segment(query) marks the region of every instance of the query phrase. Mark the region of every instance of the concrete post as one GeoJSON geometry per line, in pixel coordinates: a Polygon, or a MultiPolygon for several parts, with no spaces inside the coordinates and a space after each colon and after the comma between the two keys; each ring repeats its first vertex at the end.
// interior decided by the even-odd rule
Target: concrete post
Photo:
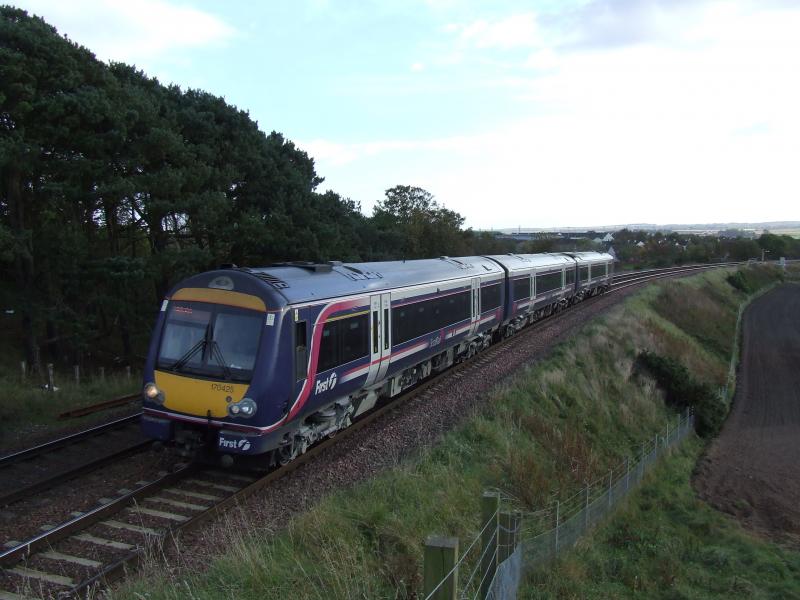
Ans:
{"type": "Polygon", "coordinates": [[[26,361],[22,360],[20,364],[21,370],[21,377],[24,382],[26,378],[26,361]]]}
{"type": "Polygon", "coordinates": [[[105,380],[105,370],[104,366],[99,368],[100,379],[103,383],[105,380]]]}
{"type": "Polygon", "coordinates": [[[131,368],[130,366],[126,366],[126,378],[129,382],[131,379],[131,368]]]}
{"type": "Polygon", "coordinates": [[[47,366],[48,378],[49,392],[55,392],[54,373],[54,367],[52,363],[48,363],[47,366]]]}
{"type": "Polygon", "coordinates": [[[74,368],[74,372],[75,384],[79,386],[80,384],[80,372],[79,365],[74,365],[73,370],[74,368]]]}

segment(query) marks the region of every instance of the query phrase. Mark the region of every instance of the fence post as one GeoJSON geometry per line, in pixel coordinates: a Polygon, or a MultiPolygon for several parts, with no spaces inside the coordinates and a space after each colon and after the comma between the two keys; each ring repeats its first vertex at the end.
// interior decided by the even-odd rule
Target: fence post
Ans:
{"type": "Polygon", "coordinates": [[[99,369],[100,376],[100,380],[104,382],[105,380],[105,368],[101,366],[99,369]]]}
{"type": "Polygon", "coordinates": [[[519,545],[521,541],[522,531],[523,517],[522,512],[518,511],[514,511],[512,514],[512,522],[514,533],[512,539],[513,545],[511,553],[515,552],[519,545]]]}
{"type": "Polygon", "coordinates": [[[659,437],[657,433],[654,437],[654,460],[658,458],[658,439],[659,437]]]}
{"type": "Polygon", "coordinates": [[[47,363],[49,392],[55,392],[54,375],[54,367],[52,363],[47,363]]]}
{"type": "Polygon", "coordinates": [[[644,475],[644,464],[646,451],[646,442],[642,442],[641,456],[639,464],[640,466],[640,474],[639,478],[640,482],[643,479],[644,475]]]}
{"type": "Polygon", "coordinates": [[[459,549],[459,538],[432,536],[425,541],[424,558],[424,599],[430,596],[431,600],[457,600],[458,570],[457,566],[459,549]]]}
{"type": "Polygon", "coordinates": [[[630,457],[626,455],[626,472],[625,487],[626,495],[629,489],[630,477],[630,457]]]}
{"type": "Polygon", "coordinates": [[[585,530],[588,530],[589,526],[589,516],[590,494],[590,484],[587,480],[586,484],[585,503],[584,512],[585,510],[584,525],[585,530]]]}
{"type": "Polygon", "coordinates": [[[510,549],[512,544],[511,534],[512,530],[512,516],[510,511],[499,512],[498,519],[498,556],[497,561],[498,565],[504,561],[511,553],[510,549]]]}
{"type": "Polygon", "coordinates": [[[20,364],[21,370],[21,375],[22,381],[25,381],[26,377],[26,361],[22,360],[20,364]]]}
{"type": "Polygon", "coordinates": [[[608,505],[609,509],[611,508],[612,504],[612,489],[613,473],[613,469],[611,469],[609,473],[608,497],[608,505]]]}
{"type": "Polygon", "coordinates": [[[482,498],[482,512],[481,531],[482,549],[480,595],[481,599],[486,597],[491,587],[497,567],[497,538],[499,518],[499,505],[500,497],[498,492],[490,491],[484,491],[482,498]]]}
{"type": "Polygon", "coordinates": [[[76,385],[80,385],[80,372],[79,365],[74,365],[74,376],[76,385]]]}
{"type": "Polygon", "coordinates": [[[131,368],[128,364],[128,366],[126,366],[126,378],[129,382],[131,378],[131,368]]]}
{"type": "Polygon", "coordinates": [[[671,444],[670,443],[670,438],[669,421],[667,421],[666,426],[666,445],[668,451],[669,449],[671,444]]]}
{"type": "Polygon", "coordinates": [[[554,553],[553,558],[557,557],[559,544],[560,508],[560,501],[556,500],[555,524],[554,545],[554,553]]]}

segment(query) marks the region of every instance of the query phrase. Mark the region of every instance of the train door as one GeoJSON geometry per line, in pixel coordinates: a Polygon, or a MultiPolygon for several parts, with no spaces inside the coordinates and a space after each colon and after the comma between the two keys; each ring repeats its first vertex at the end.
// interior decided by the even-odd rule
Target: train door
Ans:
{"type": "Polygon", "coordinates": [[[475,334],[478,328],[481,314],[481,309],[480,294],[481,282],[480,278],[471,278],[471,325],[469,333],[470,336],[475,334]]]}
{"type": "Polygon", "coordinates": [[[381,379],[388,367],[391,345],[389,321],[390,305],[390,293],[371,295],[370,304],[370,365],[365,383],[366,387],[381,379]]]}
{"type": "Polygon", "coordinates": [[[381,313],[379,318],[381,331],[381,356],[377,378],[379,381],[385,378],[390,362],[390,357],[392,344],[391,335],[391,298],[390,293],[381,294],[381,313]]]}

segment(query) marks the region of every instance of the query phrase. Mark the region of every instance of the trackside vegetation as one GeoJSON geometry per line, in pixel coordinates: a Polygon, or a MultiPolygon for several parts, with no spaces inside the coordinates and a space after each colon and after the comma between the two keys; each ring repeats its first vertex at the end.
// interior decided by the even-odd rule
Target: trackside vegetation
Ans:
{"type": "MultiPolygon", "coordinates": [[[[142,573],[113,593],[117,599],[238,598],[412,598],[421,590],[422,541],[430,534],[458,535],[462,540],[474,538],[479,520],[481,491],[497,487],[515,499],[520,510],[537,510],[573,493],[648,439],[675,415],[656,379],[638,363],[643,350],[678,361],[697,382],[715,387],[724,384],[734,336],[737,308],[747,296],[725,280],[732,271],[719,271],[648,287],[597,319],[493,393],[485,409],[468,417],[440,440],[415,455],[398,459],[397,466],[370,480],[332,494],[276,532],[267,532],[243,515],[232,516],[208,536],[215,548],[226,548],[220,556],[198,559],[167,572],[155,557],[142,573]],[[715,322],[697,325],[693,312],[715,322]],[[673,311],[662,310],[665,296],[670,300],[673,311]]],[[[752,590],[772,590],[779,597],[792,597],[800,568],[800,555],[752,538],[730,520],[696,501],[687,480],[703,443],[698,437],[649,477],[619,515],[554,566],[554,571],[530,573],[520,592],[522,598],[625,597],[645,592],[649,598],[722,598],[752,590]]],[[[748,267],[744,276],[763,285],[781,279],[777,268],[748,267]]]]}

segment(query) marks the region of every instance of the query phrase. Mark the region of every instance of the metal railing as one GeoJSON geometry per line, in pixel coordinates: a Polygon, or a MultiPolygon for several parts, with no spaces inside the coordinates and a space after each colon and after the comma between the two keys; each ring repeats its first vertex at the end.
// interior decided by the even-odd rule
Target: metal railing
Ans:
{"type": "Polygon", "coordinates": [[[553,560],[561,553],[573,547],[580,538],[606,518],[641,481],[661,456],[685,439],[694,427],[694,416],[688,408],[661,432],[615,466],[604,476],[586,484],[569,498],[556,501],[553,505],[534,512],[513,511],[514,499],[496,490],[484,492],[482,499],[482,517],[479,532],[470,542],[460,555],[458,538],[431,537],[426,540],[423,599],[428,600],[514,600],[519,583],[525,571],[553,560]]]}

